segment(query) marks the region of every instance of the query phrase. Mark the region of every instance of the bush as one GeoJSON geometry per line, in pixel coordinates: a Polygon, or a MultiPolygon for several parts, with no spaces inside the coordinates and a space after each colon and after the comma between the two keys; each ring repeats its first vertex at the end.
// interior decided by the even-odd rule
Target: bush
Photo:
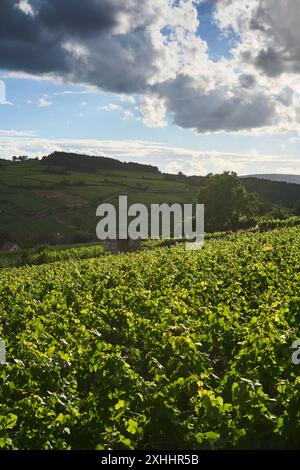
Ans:
{"type": "Polygon", "coordinates": [[[300,224],[300,217],[291,217],[291,218],[284,220],[280,219],[276,219],[262,220],[262,221],[258,223],[258,228],[260,232],[264,232],[270,230],[276,229],[277,228],[292,227],[299,226],[300,224]]]}

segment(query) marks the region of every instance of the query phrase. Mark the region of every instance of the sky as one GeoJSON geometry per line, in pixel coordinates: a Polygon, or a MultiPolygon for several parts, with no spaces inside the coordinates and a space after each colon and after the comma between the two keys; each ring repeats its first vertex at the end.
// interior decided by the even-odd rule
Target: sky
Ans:
{"type": "Polygon", "coordinates": [[[300,0],[284,0],[271,0],[48,0],[0,0],[0,158],[10,158],[15,155],[41,157],[57,150],[116,157],[122,160],[153,164],[166,172],[204,175],[232,169],[240,174],[281,173],[300,174],[300,0]]]}

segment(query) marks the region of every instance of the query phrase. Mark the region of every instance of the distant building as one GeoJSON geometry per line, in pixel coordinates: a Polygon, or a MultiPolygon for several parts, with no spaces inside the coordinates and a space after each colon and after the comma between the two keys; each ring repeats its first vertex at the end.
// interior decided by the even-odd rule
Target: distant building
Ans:
{"type": "Polygon", "coordinates": [[[1,246],[0,250],[2,251],[9,252],[16,252],[20,250],[20,247],[16,244],[13,242],[6,242],[1,246]]]}

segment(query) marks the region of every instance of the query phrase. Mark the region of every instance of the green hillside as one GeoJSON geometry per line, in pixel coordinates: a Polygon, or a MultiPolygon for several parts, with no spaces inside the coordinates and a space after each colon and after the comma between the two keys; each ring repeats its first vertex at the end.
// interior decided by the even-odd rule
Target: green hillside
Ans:
{"type": "Polygon", "coordinates": [[[243,184],[249,192],[256,192],[260,195],[261,199],[270,205],[276,204],[281,205],[284,207],[292,208],[299,199],[300,189],[300,185],[295,183],[289,183],[281,181],[272,181],[270,180],[252,177],[248,177],[242,179],[243,184]]]}
{"type": "MultiPolygon", "coordinates": [[[[30,160],[11,162],[0,165],[0,241],[13,241],[24,247],[32,246],[42,243],[75,243],[96,241],[95,230],[97,219],[95,214],[97,206],[104,202],[116,203],[119,195],[128,195],[129,203],[137,202],[149,205],[153,203],[189,203],[194,201],[204,177],[187,177],[183,175],[169,175],[160,173],[156,167],[134,163],[123,163],[117,160],[100,157],[93,157],[56,152],[42,160],[30,160]]],[[[269,210],[276,203],[291,209],[300,199],[300,185],[266,181],[250,178],[242,181],[247,189],[258,193],[269,210]]]]}
{"type": "Polygon", "coordinates": [[[129,203],[138,202],[148,204],[155,203],[190,202],[195,196],[196,188],[188,185],[185,181],[169,181],[153,167],[152,172],[143,166],[135,166],[132,170],[125,167],[117,169],[102,168],[83,171],[79,169],[49,164],[45,161],[31,160],[0,167],[0,221],[1,227],[0,238],[13,240],[24,246],[28,246],[43,242],[52,241],[75,242],[95,240],[95,229],[97,221],[95,214],[97,206],[104,202],[116,203],[119,195],[128,195],[129,203]]]}

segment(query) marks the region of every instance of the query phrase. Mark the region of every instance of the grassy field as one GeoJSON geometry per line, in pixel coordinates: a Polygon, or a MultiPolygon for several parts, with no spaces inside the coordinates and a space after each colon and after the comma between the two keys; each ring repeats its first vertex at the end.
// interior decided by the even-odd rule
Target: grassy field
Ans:
{"type": "Polygon", "coordinates": [[[0,366],[0,447],[6,449],[132,449],[180,449],[299,448],[300,418],[300,395],[299,366],[292,363],[292,342],[300,337],[299,322],[300,300],[299,296],[300,228],[281,228],[265,233],[231,235],[223,239],[210,239],[199,252],[186,251],[182,245],[171,248],[160,248],[140,253],[106,256],[91,260],[73,259],[37,266],[0,270],[0,336],[7,348],[7,364],[0,366]]]}

